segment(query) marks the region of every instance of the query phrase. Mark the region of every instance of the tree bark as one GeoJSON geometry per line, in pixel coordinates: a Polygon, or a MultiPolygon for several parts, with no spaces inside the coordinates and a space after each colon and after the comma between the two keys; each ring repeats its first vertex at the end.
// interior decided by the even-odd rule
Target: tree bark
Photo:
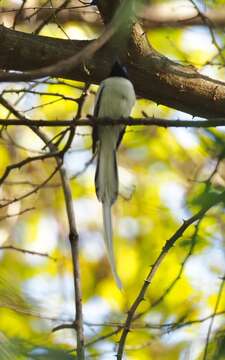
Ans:
{"type": "MultiPolygon", "coordinates": [[[[136,25],[133,30],[132,36],[131,53],[126,62],[131,80],[133,82],[137,96],[152,100],[159,104],[162,104],[188,113],[194,116],[211,117],[221,117],[225,116],[225,85],[224,83],[199,74],[193,67],[179,65],[153,50],[151,47],[146,44],[146,38],[142,36],[140,27],[136,25]]],[[[11,30],[3,26],[0,26],[0,41],[1,45],[0,60],[0,68],[7,70],[14,70],[25,71],[40,68],[47,65],[53,64],[72,55],[85,47],[89,41],[71,41],[33,35],[11,30]]],[[[98,84],[102,79],[108,75],[111,64],[110,50],[109,45],[99,50],[91,60],[85,65],[81,65],[69,73],[60,74],[61,77],[80,81],[87,81],[98,84]]]]}

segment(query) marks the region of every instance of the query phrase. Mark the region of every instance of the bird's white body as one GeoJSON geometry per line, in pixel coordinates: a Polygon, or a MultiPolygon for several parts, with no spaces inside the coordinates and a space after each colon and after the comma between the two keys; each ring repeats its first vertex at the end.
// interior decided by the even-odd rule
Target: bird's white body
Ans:
{"type": "Polygon", "coordinates": [[[118,119],[122,117],[127,117],[129,116],[134,105],[136,100],[134,89],[131,81],[125,78],[119,77],[111,77],[102,81],[97,94],[96,99],[96,104],[98,101],[98,97],[101,92],[102,87],[106,89],[102,92],[101,101],[101,105],[99,108],[98,116],[100,117],[107,116],[114,119],[118,119]]]}
{"type": "MultiPolygon", "coordinates": [[[[124,125],[111,125],[107,126],[97,126],[97,138],[98,160],[95,181],[97,197],[102,202],[103,210],[104,238],[113,274],[119,288],[121,288],[121,283],[116,270],[112,240],[112,232],[111,207],[118,195],[118,174],[116,158],[116,151],[122,138],[125,127],[124,125]]],[[[95,112],[98,117],[105,117],[113,119],[121,119],[121,117],[129,117],[136,100],[134,89],[132,84],[127,78],[114,76],[108,78],[101,82],[96,98],[95,107],[95,112]]]]}
{"type": "MultiPolygon", "coordinates": [[[[108,78],[101,83],[96,99],[97,104],[99,95],[101,96],[98,117],[107,117],[113,119],[121,119],[121,117],[129,117],[130,114],[136,99],[134,89],[132,83],[128,79],[119,77],[111,77],[113,78],[108,78]]],[[[119,125],[117,126],[103,126],[98,128],[98,136],[101,147],[101,152],[104,156],[101,167],[109,168],[105,171],[108,173],[107,179],[101,179],[105,184],[105,186],[100,186],[99,189],[98,197],[100,201],[105,201],[112,204],[116,199],[118,191],[118,186],[116,193],[112,198],[112,194],[116,189],[113,190],[113,184],[110,183],[114,181],[113,176],[110,176],[110,166],[112,162],[109,161],[113,155],[112,150],[116,151],[121,132],[125,129],[125,125],[119,125]]]]}

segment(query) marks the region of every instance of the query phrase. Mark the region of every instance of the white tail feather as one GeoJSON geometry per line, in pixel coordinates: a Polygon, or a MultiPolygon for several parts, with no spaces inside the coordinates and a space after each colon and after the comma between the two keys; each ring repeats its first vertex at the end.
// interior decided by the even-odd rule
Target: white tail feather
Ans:
{"type": "Polygon", "coordinates": [[[111,205],[105,204],[107,203],[102,203],[103,214],[104,234],[104,239],[111,268],[114,278],[119,289],[122,289],[122,284],[120,279],[117,273],[115,261],[113,246],[112,237],[112,228],[111,209],[111,205]]]}
{"type": "Polygon", "coordinates": [[[122,285],[119,277],[116,270],[115,260],[113,248],[112,235],[112,230],[111,207],[117,198],[118,192],[118,177],[116,159],[116,153],[112,146],[110,146],[109,142],[101,142],[99,149],[97,166],[95,178],[96,192],[98,198],[102,203],[103,214],[104,236],[104,240],[107,252],[108,257],[111,267],[112,272],[117,285],[120,290],[122,285]]]}

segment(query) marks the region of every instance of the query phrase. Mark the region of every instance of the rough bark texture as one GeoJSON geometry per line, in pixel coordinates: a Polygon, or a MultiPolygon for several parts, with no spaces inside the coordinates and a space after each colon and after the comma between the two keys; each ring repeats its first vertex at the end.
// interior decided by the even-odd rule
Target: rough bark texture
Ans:
{"type": "MultiPolygon", "coordinates": [[[[158,53],[149,45],[140,26],[137,23],[133,28],[129,41],[129,47],[124,49],[124,58],[127,65],[130,77],[134,85],[137,95],[191,114],[194,116],[213,117],[221,117],[225,116],[225,84],[221,82],[199,74],[193,67],[183,66],[179,65],[158,53]]],[[[47,65],[53,64],[72,55],[82,49],[87,45],[88,41],[72,41],[32,35],[7,29],[3,26],[0,26],[0,41],[1,45],[0,60],[0,67],[5,70],[16,70],[25,71],[40,68],[47,65]]],[[[98,83],[108,74],[112,59],[112,50],[109,44],[96,53],[94,57],[88,61],[85,65],[83,64],[69,73],[62,73],[60,77],[82,81],[88,81],[92,83],[98,83]]],[[[118,4],[118,0],[111,0],[109,9],[107,1],[99,0],[99,10],[106,24],[111,19],[112,11],[118,4]]]]}

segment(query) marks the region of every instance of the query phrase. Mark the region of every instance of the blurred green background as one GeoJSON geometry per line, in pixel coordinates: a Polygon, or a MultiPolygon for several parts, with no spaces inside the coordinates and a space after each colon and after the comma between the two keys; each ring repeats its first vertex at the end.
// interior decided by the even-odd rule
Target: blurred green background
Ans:
{"type": "MultiPolygon", "coordinates": [[[[124,286],[124,291],[120,293],[114,283],[106,257],[102,235],[101,207],[96,198],[94,188],[95,162],[87,163],[91,158],[91,128],[78,127],[72,146],[65,158],[65,166],[71,179],[76,219],[80,240],[81,275],[87,358],[113,359],[120,332],[104,339],[105,335],[117,330],[144,281],[150,266],[155,261],[167,239],[177,230],[183,220],[191,216],[225,187],[225,168],[224,164],[225,136],[224,129],[160,128],[159,127],[128,127],[119,152],[121,195],[113,208],[114,240],[118,270],[124,286]]],[[[75,333],[69,329],[51,332],[55,326],[73,320],[74,310],[72,267],[68,237],[68,227],[60,179],[57,175],[32,195],[0,209],[0,246],[12,246],[42,253],[47,256],[33,255],[12,250],[0,249],[0,327],[1,359],[74,359],[74,352],[68,353],[75,345],[75,333]]],[[[166,257],[161,265],[143,302],[137,310],[143,315],[135,321],[127,340],[125,360],[149,360],[202,359],[210,319],[204,319],[213,314],[224,274],[225,217],[223,204],[210,210],[204,218],[188,229],[166,257]]],[[[196,12],[191,1],[155,1],[146,1],[146,10],[139,14],[148,38],[154,48],[167,57],[181,63],[197,67],[199,72],[225,82],[224,61],[224,48],[225,38],[223,28],[203,25],[187,25],[181,19],[194,17],[196,12]],[[157,11],[161,19],[165,14],[180,18],[178,25],[153,24],[145,19],[149,14],[157,20],[157,11]]],[[[68,39],[93,39],[102,32],[103,27],[95,7],[73,8],[82,5],[77,1],[69,1],[66,7],[51,18],[47,25],[42,25],[49,7],[60,7],[61,1],[5,1],[0,1],[0,22],[17,30],[30,33],[35,31],[42,35],[68,39]],[[22,12],[15,21],[20,8],[22,12]]],[[[85,84],[61,79],[45,79],[31,83],[1,84],[0,90],[6,99],[30,119],[71,119],[76,115],[77,101],[85,84]]],[[[26,127],[7,127],[0,130],[0,175],[4,172],[6,166],[43,152],[43,143],[26,127]]],[[[18,170],[12,172],[0,189],[1,204],[10,199],[16,199],[41,184],[55,169],[54,159],[48,159],[31,163],[18,170]]],[[[217,310],[222,314],[215,317],[208,359],[225,359],[224,331],[225,293],[222,292],[217,310]]],[[[139,118],[144,114],[167,119],[192,119],[191,116],[144,99],[138,99],[131,115],[139,118]]],[[[202,11],[219,11],[224,8],[224,1],[196,1],[195,5],[202,11]]],[[[82,117],[92,113],[97,86],[91,85],[82,110],[82,117]]],[[[61,132],[63,128],[44,128],[45,133],[52,138],[61,132]]],[[[4,107],[0,105],[0,118],[15,118],[4,107]]]]}

